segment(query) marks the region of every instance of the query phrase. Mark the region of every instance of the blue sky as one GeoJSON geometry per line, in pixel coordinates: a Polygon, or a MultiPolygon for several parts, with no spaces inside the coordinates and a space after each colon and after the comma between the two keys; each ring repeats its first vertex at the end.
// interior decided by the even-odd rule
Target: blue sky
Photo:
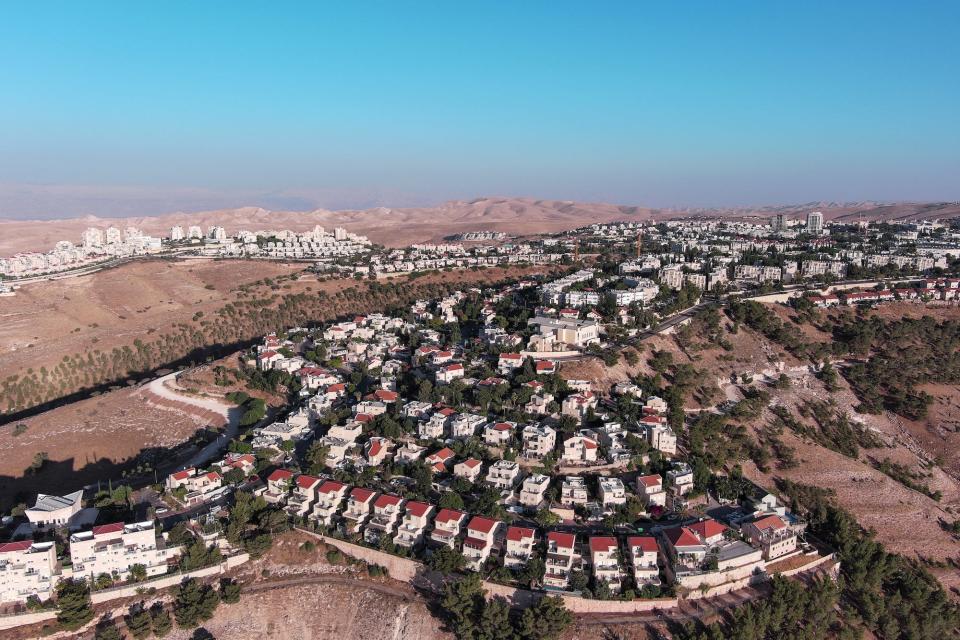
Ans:
{"type": "Polygon", "coordinates": [[[159,206],[200,207],[198,192],[225,204],[272,203],[337,207],[426,203],[485,195],[514,195],[672,206],[791,203],[815,200],[960,200],[960,2],[553,2],[167,3],[6,3],[0,31],[0,216],[80,213],[125,197],[146,213],[159,206]]]}

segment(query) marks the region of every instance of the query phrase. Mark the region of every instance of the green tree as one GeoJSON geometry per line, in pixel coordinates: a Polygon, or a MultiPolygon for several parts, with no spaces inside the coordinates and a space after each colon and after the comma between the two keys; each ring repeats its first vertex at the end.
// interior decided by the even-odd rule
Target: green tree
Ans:
{"type": "Polygon", "coordinates": [[[112,618],[106,615],[104,618],[99,621],[95,628],[94,636],[94,640],[123,640],[123,636],[115,624],[112,618]]]}
{"type": "Polygon", "coordinates": [[[130,566],[130,572],[131,580],[137,582],[141,582],[147,578],[147,570],[145,565],[137,563],[130,566]]]}
{"type": "Polygon", "coordinates": [[[510,607],[506,600],[501,597],[497,597],[483,604],[477,631],[473,637],[477,640],[511,640],[517,637],[510,619],[510,607]]]}
{"type": "Polygon", "coordinates": [[[444,545],[434,550],[428,561],[428,566],[432,569],[444,573],[450,573],[462,570],[466,564],[466,560],[463,555],[455,550],[444,545]]]}
{"type": "Polygon", "coordinates": [[[219,603],[219,596],[216,590],[194,578],[190,578],[181,583],[175,592],[173,607],[174,617],[179,627],[184,628],[191,628],[196,627],[198,623],[209,619],[213,614],[219,603]]]}
{"type": "Polygon", "coordinates": [[[537,604],[524,610],[520,624],[520,637],[524,640],[556,640],[569,627],[573,619],[571,614],[566,608],[561,598],[555,596],[542,598],[537,604]]]}
{"type": "Polygon", "coordinates": [[[157,602],[150,608],[151,624],[154,635],[159,638],[166,636],[172,629],[172,620],[170,614],[161,602],[157,602]]]}
{"type": "Polygon", "coordinates": [[[58,609],[57,620],[64,629],[73,630],[80,628],[92,620],[94,616],[90,596],[90,588],[85,580],[69,579],[60,582],[57,586],[57,603],[58,609]]]}
{"type": "Polygon", "coordinates": [[[124,619],[126,627],[135,640],[140,640],[149,636],[152,631],[152,621],[150,613],[143,605],[142,603],[131,606],[127,614],[124,619]]]}
{"type": "Polygon", "coordinates": [[[441,605],[449,621],[450,628],[458,639],[467,640],[474,638],[485,603],[482,585],[482,580],[479,574],[472,573],[462,579],[448,583],[445,587],[441,605]]]}
{"type": "Polygon", "coordinates": [[[220,597],[221,601],[227,604],[234,604],[239,602],[241,593],[241,584],[229,578],[225,578],[220,580],[220,597]]]}

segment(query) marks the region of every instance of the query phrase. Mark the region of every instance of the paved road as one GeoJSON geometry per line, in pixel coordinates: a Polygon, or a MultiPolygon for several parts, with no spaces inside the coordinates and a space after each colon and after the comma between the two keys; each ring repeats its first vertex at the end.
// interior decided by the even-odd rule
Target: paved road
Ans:
{"type": "Polygon", "coordinates": [[[146,385],[148,390],[156,396],[175,402],[191,405],[222,415],[226,420],[226,428],[220,435],[191,457],[183,466],[188,467],[200,467],[207,461],[220,453],[239,432],[241,413],[240,408],[232,407],[227,403],[211,398],[199,398],[184,394],[180,394],[166,385],[166,381],[175,380],[179,373],[175,372],[156,379],[146,385]]]}

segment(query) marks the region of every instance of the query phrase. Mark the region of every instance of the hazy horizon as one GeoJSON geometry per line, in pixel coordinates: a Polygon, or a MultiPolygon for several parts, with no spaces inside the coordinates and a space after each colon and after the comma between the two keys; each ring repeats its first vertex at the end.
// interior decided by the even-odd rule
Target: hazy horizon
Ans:
{"type": "Polygon", "coordinates": [[[251,206],[273,209],[350,209],[415,206],[494,195],[680,208],[790,204],[817,201],[960,201],[960,82],[960,46],[953,30],[960,21],[960,2],[910,4],[887,2],[781,4],[697,2],[651,6],[619,1],[599,7],[573,2],[490,3],[475,5],[373,3],[347,6],[285,5],[282,9],[244,1],[225,7],[192,3],[11,5],[0,25],[0,82],[10,89],[0,103],[0,218],[118,217],[251,206]]]}

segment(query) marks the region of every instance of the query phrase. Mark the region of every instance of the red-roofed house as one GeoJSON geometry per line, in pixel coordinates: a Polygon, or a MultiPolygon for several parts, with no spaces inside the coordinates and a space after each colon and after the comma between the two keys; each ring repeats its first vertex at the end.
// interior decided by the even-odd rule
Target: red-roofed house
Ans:
{"type": "Polygon", "coordinates": [[[131,567],[142,564],[148,577],[166,573],[170,565],[183,549],[178,546],[168,547],[159,541],[153,520],[129,524],[115,523],[96,527],[92,530],[73,534],[70,538],[70,554],[74,578],[91,580],[102,574],[115,575],[122,579],[129,577],[131,567]]]}
{"type": "Polygon", "coordinates": [[[607,582],[613,592],[618,592],[621,587],[621,581],[622,575],[620,570],[617,538],[609,536],[593,536],[588,540],[591,554],[591,564],[594,577],[597,582],[607,582]]]}
{"type": "Polygon", "coordinates": [[[257,357],[257,365],[258,369],[266,371],[272,369],[276,363],[284,360],[284,355],[272,350],[267,350],[259,353],[257,357]]]}
{"type": "Polygon", "coordinates": [[[372,516],[364,532],[364,539],[369,543],[377,543],[382,537],[392,537],[400,516],[404,501],[401,497],[390,494],[382,494],[373,503],[372,516]]]}
{"type": "Polygon", "coordinates": [[[636,584],[641,587],[645,585],[660,585],[658,561],[659,548],[655,538],[651,536],[632,536],[627,538],[627,547],[629,551],[632,566],[632,570],[636,584]]]}
{"type": "Polygon", "coordinates": [[[349,533],[358,533],[361,528],[370,516],[374,499],[377,494],[372,490],[356,487],[350,493],[347,502],[347,506],[343,515],[347,529],[349,533]]]}
{"type": "Polygon", "coordinates": [[[666,503],[666,493],[663,488],[663,482],[662,478],[658,473],[653,475],[639,476],[636,481],[637,491],[641,500],[647,509],[657,506],[664,507],[666,503]]]}
{"type": "Polygon", "coordinates": [[[423,502],[410,501],[405,504],[405,513],[393,541],[400,546],[410,548],[416,546],[423,540],[426,529],[435,510],[434,506],[423,502]]]}
{"type": "Polygon", "coordinates": [[[368,465],[373,466],[378,466],[384,463],[390,454],[390,449],[392,445],[390,440],[380,437],[374,437],[370,438],[365,447],[365,452],[368,465]]]}
{"type": "Polygon", "coordinates": [[[573,464],[586,464],[595,463],[597,460],[599,448],[597,440],[582,433],[580,433],[569,438],[564,441],[564,452],[562,458],[563,461],[573,464]]]}
{"type": "Polygon", "coordinates": [[[666,548],[675,574],[682,572],[695,572],[699,570],[706,556],[707,546],[694,531],[687,527],[682,526],[668,529],[663,533],[666,541],[666,548]]]}
{"type": "Polygon", "coordinates": [[[452,382],[456,379],[465,377],[465,371],[463,365],[459,363],[452,363],[444,366],[437,370],[435,374],[436,381],[440,383],[448,383],[452,382]]]}
{"type": "Polygon", "coordinates": [[[539,360],[536,365],[536,373],[539,375],[548,375],[552,374],[556,372],[556,363],[552,361],[548,360],[539,360]]]}
{"type": "Polygon", "coordinates": [[[434,528],[431,534],[431,540],[435,543],[445,545],[451,548],[455,548],[455,544],[468,517],[466,513],[451,509],[441,509],[434,520],[434,528]]]}
{"type": "Polygon", "coordinates": [[[25,540],[16,542],[0,543],[0,603],[25,603],[29,597],[35,596],[42,601],[48,600],[53,594],[57,580],[57,568],[56,546],[54,542],[36,542],[25,540]]]}
{"type": "Polygon", "coordinates": [[[317,497],[316,492],[321,483],[321,479],[308,475],[302,474],[296,478],[293,491],[288,500],[287,507],[287,512],[296,517],[305,516],[311,509],[317,497]]]}
{"type": "Polygon", "coordinates": [[[430,469],[437,473],[446,473],[448,470],[447,465],[455,456],[454,451],[447,447],[444,448],[426,457],[425,462],[430,469]]]}
{"type": "Polygon", "coordinates": [[[529,561],[532,556],[536,541],[536,534],[535,529],[517,526],[510,526],[507,528],[504,558],[504,566],[508,568],[515,568],[523,566],[529,561]]]}
{"type": "Polygon", "coordinates": [[[399,398],[399,393],[385,389],[377,389],[373,394],[377,400],[388,404],[396,402],[399,398]]]}
{"type": "Polygon", "coordinates": [[[762,550],[764,559],[769,561],[791,553],[797,548],[797,537],[795,532],[789,527],[784,522],[778,515],[766,515],[743,525],[741,530],[754,546],[762,550]]]}
{"type": "Polygon", "coordinates": [[[467,561],[467,567],[478,572],[489,556],[495,544],[497,536],[503,526],[502,522],[481,516],[474,516],[467,526],[467,535],[463,544],[463,554],[467,561]]]}
{"type": "Polygon", "coordinates": [[[696,523],[689,525],[689,529],[698,535],[698,536],[706,545],[714,545],[722,541],[724,537],[724,532],[727,531],[727,527],[713,519],[707,518],[696,523]]]}
{"type": "Polygon", "coordinates": [[[328,527],[332,525],[335,516],[347,494],[348,489],[347,485],[331,480],[322,483],[316,490],[317,500],[313,508],[312,518],[322,525],[328,527]]]}
{"type": "Polygon", "coordinates": [[[482,471],[482,463],[480,460],[473,458],[469,458],[454,466],[454,475],[475,483],[479,478],[482,471]]]}
{"type": "Polygon", "coordinates": [[[516,428],[517,424],[513,422],[504,421],[491,423],[484,428],[483,437],[485,444],[492,446],[504,446],[510,443],[513,431],[516,428]]]}
{"type": "Polygon", "coordinates": [[[569,576],[573,566],[575,555],[575,534],[552,531],[547,534],[547,546],[545,563],[546,567],[543,584],[547,589],[566,589],[568,584],[569,576]]]}
{"type": "Polygon", "coordinates": [[[277,469],[268,476],[265,489],[263,496],[266,501],[273,504],[284,502],[293,484],[293,473],[285,469],[277,469]]]}

